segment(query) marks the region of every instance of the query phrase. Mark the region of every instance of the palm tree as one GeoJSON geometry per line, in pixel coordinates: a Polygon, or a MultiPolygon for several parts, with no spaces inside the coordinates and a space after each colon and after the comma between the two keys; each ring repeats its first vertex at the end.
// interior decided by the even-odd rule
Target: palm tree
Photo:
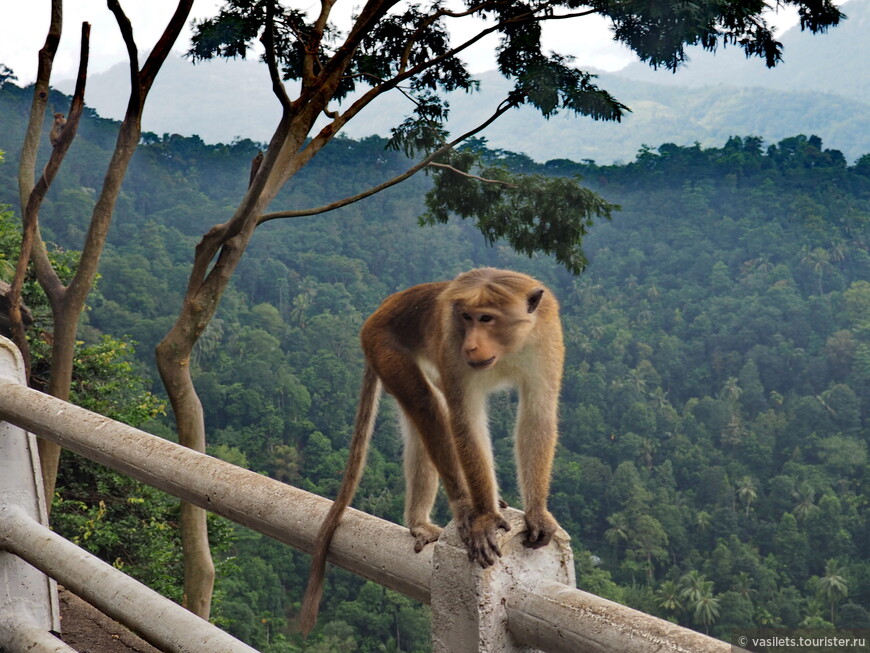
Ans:
{"type": "Polygon", "coordinates": [[[830,255],[828,251],[822,248],[815,248],[811,250],[808,246],[803,246],[801,256],[801,263],[810,268],[817,277],[818,285],[819,295],[823,295],[823,286],[822,282],[826,269],[830,268],[830,255]]]}
{"type": "Polygon", "coordinates": [[[627,385],[637,392],[639,394],[644,395],[647,389],[647,383],[642,374],[637,368],[633,368],[627,373],[626,377],[627,385]]]}
{"type": "Polygon", "coordinates": [[[650,585],[654,579],[654,559],[661,559],[667,556],[668,537],[659,521],[648,515],[640,515],[633,523],[633,528],[630,534],[632,547],[631,553],[646,560],[647,578],[650,585]]]}
{"type": "Polygon", "coordinates": [[[757,591],[752,587],[753,579],[747,572],[739,572],[734,578],[732,588],[737,594],[746,599],[751,601],[753,596],[757,591]]]}
{"type": "Polygon", "coordinates": [[[604,538],[617,549],[620,542],[627,541],[629,536],[629,524],[628,519],[624,513],[618,512],[607,518],[610,528],[605,531],[604,538]]]}
{"type": "Polygon", "coordinates": [[[816,592],[828,601],[830,605],[831,615],[831,623],[834,624],[835,605],[848,595],[848,582],[842,575],[842,570],[836,558],[826,561],[825,570],[825,575],[818,579],[816,592]]]}
{"type": "Polygon", "coordinates": [[[680,598],[680,589],[676,582],[668,580],[662,582],[656,593],[657,598],[659,601],[658,605],[667,611],[673,613],[677,613],[683,610],[683,604],[680,598]]]}
{"type": "Polygon", "coordinates": [[[651,438],[642,438],[640,443],[641,445],[641,457],[647,469],[652,469],[654,460],[654,455],[658,449],[656,442],[651,438]]]}
{"type": "Polygon", "coordinates": [[[680,597],[684,599],[687,605],[691,607],[702,595],[704,588],[704,584],[708,582],[703,574],[695,570],[691,570],[682,576],[679,581],[680,587],[680,597]]]}
{"type": "Polygon", "coordinates": [[[793,509],[793,513],[798,519],[803,520],[812,512],[818,508],[814,502],[815,494],[815,490],[805,482],[799,488],[794,497],[799,500],[793,509]]]}
{"type": "Polygon", "coordinates": [[[292,483],[298,481],[300,477],[299,469],[300,467],[300,459],[298,451],[295,446],[282,444],[274,447],[272,455],[273,477],[277,480],[287,483],[292,483]]]}
{"type": "Polygon", "coordinates": [[[728,402],[733,408],[741,396],[743,391],[739,386],[739,380],[735,377],[729,377],[726,381],[720,394],[720,398],[728,402]]]}
{"type": "Polygon", "coordinates": [[[736,492],[737,496],[744,504],[746,508],[746,516],[748,517],[751,505],[754,503],[757,498],[757,491],[754,479],[747,476],[740,479],[737,483],[737,487],[736,492]]]}
{"type": "Polygon", "coordinates": [[[705,626],[705,633],[709,635],[709,626],[719,617],[719,600],[713,596],[713,585],[712,581],[704,581],[701,593],[697,600],[693,602],[691,606],[695,620],[705,626]]]}
{"type": "Polygon", "coordinates": [[[202,334],[193,352],[193,359],[195,363],[199,363],[207,359],[218,350],[223,340],[224,334],[224,321],[219,318],[215,318],[206,328],[202,334]]]}
{"type": "Polygon", "coordinates": [[[696,518],[696,525],[699,531],[704,532],[708,530],[710,526],[711,522],[711,517],[709,513],[702,510],[697,513],[696,518]]]}

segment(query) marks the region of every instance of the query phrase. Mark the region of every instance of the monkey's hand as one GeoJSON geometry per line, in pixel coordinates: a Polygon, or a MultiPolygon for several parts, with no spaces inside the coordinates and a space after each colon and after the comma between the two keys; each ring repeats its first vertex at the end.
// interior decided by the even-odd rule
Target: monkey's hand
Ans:
{"type": "Polygon", "coordinates": [[[471,516],[468,522],[466,531],[467,537],[463,537],[467,547],[469,560],[478,562],[484,568],[493,565],[502,554],[498,545],[496,534],[497,529],[508,531],[512,528],[499,512],[476,514],[471,516]]]}
{"type": "Polygon", "coordinates": [[[526,511],[525,519],[527,526],[527,532],[526,537],[523,543],[525,547],[536,549],[546,546],[550,541],[553,535],[558,528],[558,524],[552,515],[548,510],[544,509],[540,511],[526,511]]]}

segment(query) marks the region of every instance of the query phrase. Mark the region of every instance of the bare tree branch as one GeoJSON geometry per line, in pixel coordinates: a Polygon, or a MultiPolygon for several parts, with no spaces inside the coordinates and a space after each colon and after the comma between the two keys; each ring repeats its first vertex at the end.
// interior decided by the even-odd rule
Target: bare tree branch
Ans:
{"type": "Polygon", "coordinates": [[[55,55],[60,41],[62,30],[62,0],[51,0],[51,17],[45,43],[39,52],[37,73],[31,110],[19,161],[19,198],[22,209],[26,204],[35,184],[36,159],[43,126],[44,117],[49,95],[49,81],[55,55]]]}
{"type": "Polygon", "coordinates": [[[185,25],[193,5],[193,0],[182,0],[178,4],[174,13],[163,32],[145,62],[140,73],[140,82],[147,93],[153,84],[155,78],[166,59],[171,52],[172,48],[185,25]]]}
{"type": "Polygon", "coordinates": [[[292,103],[288,96],[278,69],[274,45],[274,7],[271,3],[267,3],[267,15],[266,26],[260,40],[265,49],[265,58],[271,79],[273,91],[280,103],[286,113],[292,111],[292,103]]]}
{"type": "Polygon", "coordinates": [[[129,112],[132,106],[141,106],[139,76],[138,51],[133,34],[132,25],[117,0],[108,0],[107,4],[109,9],[114,14],[128,54],[129,68],[129,73],[131,88],[131,93],[127,111],[129,112]]]}
{"type": "MultiPolygon", "coordinates": [[[[7,295],[10,306],[9,313],[11,330],[13,339],[23,355],[27,377],[30,373],[30,357],[20,305],[23,286],[37,234],[39,209],[68,149],[74,139],[84,106],[84,95],[89,54],[89,41],[90,25],[83,22],[81,32],[81,45],[79,66],[76,85],[67,119],[52,148],[52,152],[43,172],[29,196],[23,212],[22,223],[22,241],[14,277],[7,295]]],[[[52,288],[49,297],[57,298],[57,288],[52,288]]]]}
{"type": "Polygon", "coordinates": [[[262,215],[258,218],[258,224],[277,219],[302,217],[321,214],[357,202],[389,188],[409,178],[421,170],[433,164],[434,160],[460,143],[483,130],[513,106],[509,103],[502,102],[491,117],[484,122],[434,151],[419,162],[401,174],[385,182],[353,196],[345,198],[329,204],[310,209],[274,212],[262,215]]]}
{"type": "Polygon", "coordinates": [[[400,72],[404,71],[412,49],[422,33],[441,17],[462,18],[472,16],[485,10],[505,4],[504,2],[484,2],[469,8],[461,12],[456,12],[448,10],[440,6],[425,20],[419,25],[409,37],[399,64],[397,68],[400,72]]]}
{"type": "Polygon", "coordinates": [[[499,185],[510,188],[517,188],[518,186],[512,183],[500,180],[486,178],[468,173],[452,166],[447,164],[432,162],[429,166],[448,170],[463,177],[485,183],[499,185]]]}

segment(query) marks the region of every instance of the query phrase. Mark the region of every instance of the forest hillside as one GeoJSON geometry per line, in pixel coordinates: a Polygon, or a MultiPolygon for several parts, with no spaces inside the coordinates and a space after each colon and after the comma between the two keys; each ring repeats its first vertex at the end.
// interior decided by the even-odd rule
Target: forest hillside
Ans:
{"type": "MultiPolygon", "coordinates": [[[[192,363],[204,407],[211,453],[327,497],[334,495],[345,460],[362,366],[356,333],[365,317],[392,291],[485,264],[512,268],[537,276],[554,290],[562,303],[568,354],[561,408],[561,435],[550,508],[572,538],[581,588],[728,640],[731,629],[761,626],[870,628],[870,465],[870,155],[850,162],[815,136],[794,135],[775,142],[736,135],[713,147],[664,145],[641,149],[627,165],[599,165],[562,159],[539,163],[524,155],[489,149],[486,156],[515,169],[547,175],[578,175],[621,209],[610,222],[596,224],[584,243],[590,266],[576,278],[545,257],[521,258],[500,243],[488,247],[474,227],[459,220],[439,227],[418,227],[427,180],[423,175],[361,203],[321,217],[271,222],[258,233],[192,363]]],[[[119,416],[145,423],[145,429],[172,438],[171,421],[141,397],[162,393],[153,365],[153,348],[174,320],[196,242],[208,227],[228,215],[244,188],[257,144],[247,140],[212,146],[195,137],[147,134],[134,159],[117,210],[99,281],[82,327],[78,396],[94,386],[134,408],[119,416]]],[[[427,608],[343,572],[331,571],[318,630],[304,642],[294,627],[307,568],[307,556],[216,519],[211,530],[220,564],[214,613],[219,624],[263,651],[425,651],[429,645],[427,608]]],[[[55,507],[59,529],[172,597],[179,593],[176,503],[67,455],[55,507]]],[[[78,247],[115,131],[111,122],[89,114],[42,211],[43,236],[62,254],[78,247]]],[[[403,170],[407,162],[376,136],[360,140],[339,139],[296,176],[273,208],[311,207],[366,187],[403,170]]],[[[401,520],[403,487],[395,407],[386,401],[356,507],[394,521],[401,520]]],[[[16,206],[16,161],[31,91],[7,83],[0,91],[1,204],[16,206]]],[[[518,506],[510,432],[515,399],[508,393],[493,398],[492,432],[504,498],[518,506]]],[[[18,220],[7,207],[0,222],[4,258],[14,243],[18,220]]],[[[36,296],[31,297],[39,328],[50,328],[36,296]]]]}

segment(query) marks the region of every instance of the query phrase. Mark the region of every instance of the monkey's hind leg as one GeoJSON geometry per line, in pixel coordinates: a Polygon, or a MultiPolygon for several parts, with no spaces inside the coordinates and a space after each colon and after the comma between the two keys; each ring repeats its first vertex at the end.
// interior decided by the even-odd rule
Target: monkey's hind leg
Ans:
{"type": "Polygon", "coordinates": [[[405,514],[405,522],[415,540],[414,552],[420,552],[426,545],[438,539],[442,529],[430,520],[431,511],[434,504],[438,486],[438,473],[425,449],[419,433],[402,410],[400,410],[400,423],[404,439],[404,472],[406,483],[405,514]]]}

